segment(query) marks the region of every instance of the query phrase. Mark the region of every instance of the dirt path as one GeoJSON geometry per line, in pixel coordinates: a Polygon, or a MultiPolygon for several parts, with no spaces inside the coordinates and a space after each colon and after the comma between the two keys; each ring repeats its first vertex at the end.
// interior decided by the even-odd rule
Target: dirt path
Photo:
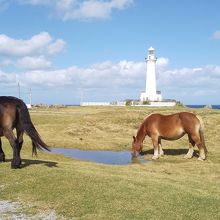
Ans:
{"type": "Polygon", "coordinates": [[[34,220],[38,219],[45,220],[50,220],[65,219],[57,216],[54,210],[49,213],[39,213],[35,215],[30,216],[23,213],[22,212],[22,207],[19,203],[15,202],[8,201],[4,200],[5,201],[0,201],[0,220],[34,220]]]}

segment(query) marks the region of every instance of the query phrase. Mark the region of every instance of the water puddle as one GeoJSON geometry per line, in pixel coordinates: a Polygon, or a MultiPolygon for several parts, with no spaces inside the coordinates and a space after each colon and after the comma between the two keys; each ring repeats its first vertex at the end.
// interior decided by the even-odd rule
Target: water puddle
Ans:
{"type": "Polygon", "coordinates": [[[118,152],[114,151],[104,151],[86,150],[82,150],[66,148],[51,148],[51,153],[58,154],[62,154],[65,156],[86,161],[90,161],[98,163],[116,165],[126,165],[134,163],[139,164],[137,163],[142,164],[150,162],[148,161],[143,157],[145,156],[140,156],[136,158],[132,158],[130,152],[128,151],[122,151],[118,152]]]}

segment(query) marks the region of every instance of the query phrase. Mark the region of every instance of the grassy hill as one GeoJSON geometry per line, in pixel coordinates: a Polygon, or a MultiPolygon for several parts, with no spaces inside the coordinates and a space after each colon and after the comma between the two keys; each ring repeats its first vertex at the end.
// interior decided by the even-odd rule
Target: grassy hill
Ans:
{"type": "MultiPolygon", "coordinates": [[[[29,219],[40,219],[52,213],[59,219],[166,219],[220,219],[219,205],[220,201],[220,149],[219,145],[220,123],[220,111],[209,109],[192,109],[179,107],[167,108],[121,107],[69,107],[49,109],[43,108],[31,110],[32,120],[43,139],[49,146],[95,150],[130,150],[132,138],[144,118],[153,111],[168,114],[183,111],[195,112],[204,119],[206,144],[209,152],[207,160],[203,162],[198,161],[196,156],[189,160],[182,159],[188,148],[187,135],[177,141],[161,141],[165,152],[165,157],[147,164],[113,165],[105,165],[68,158],[61,155],[56,155],[40,152],[37,159],[31,157],[31,143],[28,137],[25,137],[25,142],[21,154],[23,161],[22,169],[16,170],[10,170],[10,163],[12,156],[12,152],[7,140],[3,138],[3,148],[6,154],[7,163],[0,163],[0,201],[12,201],[18,204],[18,208],[0,212],[0,218],[10,219],[14,215],[24,215],[29,219]]],[[[150,140],[146,138],[144,150],[153,149],[150,140]]],[[[151,161],[152,154],[148,153],[145,157],[151,161]]]]}

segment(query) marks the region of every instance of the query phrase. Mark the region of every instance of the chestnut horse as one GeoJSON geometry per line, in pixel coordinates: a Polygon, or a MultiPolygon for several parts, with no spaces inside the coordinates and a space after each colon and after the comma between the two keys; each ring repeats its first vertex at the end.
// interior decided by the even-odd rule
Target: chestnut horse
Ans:
{"type": "Polygon", "coordinates": [[[154,149],[154,154],[152,159],[156,160],[162,155],[164,154],[162,148],[161,143],[161,139],[168,140],[176,140],[182,137],[186,134],[188,135],[189,144],[189,148],[188,153],[183,157],[188,159],[193,157],[193,148],[196,144],[199,150],[199,160],[205,160],[207,151],[205,144],[203,132],[203,125],[202,121],[199,117],[192,113],[186,112],[181,112],[174,114],[169,115],[153,114],[149,115],[140,126],[136,136],[137,137],[133,136],[132,149],[132,156],[135,157],[137,153],[142,151],[143,146],[143,142],[146,135],[151,138],[154,149]]]}
{"type": "Polygon", "coordinates": [[[13,158],[11,164],[11,168],[19,168],[21,164],[20,152],[22,147],[23,141],[23,135],[24,131],[31,139],[32,141],[32,154],[37,154],[37,149],[44,149],[49,151],[48,147],[41,139],[39,135],[31,121],[29,113],[25,103],[21,100],[17,98],[13,97],[5,96],[0,96],[0,162],[5,162],[5,155],[2,146],[1,137],[4,136],[8,139],[13,151],[13,158]],[[14,134],[13,131],[14,127],[16,130],[17,138],[14,134]]]}

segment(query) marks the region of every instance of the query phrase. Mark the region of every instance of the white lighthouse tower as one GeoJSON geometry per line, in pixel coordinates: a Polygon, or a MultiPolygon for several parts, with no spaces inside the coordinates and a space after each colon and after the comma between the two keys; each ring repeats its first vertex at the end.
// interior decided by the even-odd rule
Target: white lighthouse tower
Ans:
{"type": "Polygon", "coordinates": [[[145,92],[142,92],[141,95],[140,100],[143,101],[161,101],[162,99],[161,93],[156,91],[156,61],[157,59],[155,55],[155,51],[154,48],[150,47],[148,50],[148,55],[146,59],[147,66],[146,79],[146,88],[145,92]]]}

